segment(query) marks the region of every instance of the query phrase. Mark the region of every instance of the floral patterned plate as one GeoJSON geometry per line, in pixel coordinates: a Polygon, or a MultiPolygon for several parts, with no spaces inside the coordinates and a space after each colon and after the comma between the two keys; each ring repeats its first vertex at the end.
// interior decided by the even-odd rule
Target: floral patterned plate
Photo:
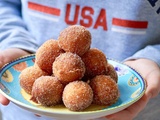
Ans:
{"type": "Polygon", "coordinates": [[[129,106],[140,99],[143,95],[145,91],[146,87],[145,81],[143,79],[135,70],[119,62],[109,59],[108,60],[109,63],[113,65],[118,75],[118,84],[117,82],[120,92],[120,96],[117,102],[114,104],[110,106],[104,106],[92,105],[84,111],[78,112],[69,111],[64,105],[59,105],[52,107],[44,107],[38,104],[36,104],[30,101],[30,95],[29,95],[22,90],[19,83],[19,75],[21,71],[27,67],[32,66],[33,66],[35,59],[35,55],[29,55],[31,56],[26,56],[18,59],[5,65],[0,71],[0,93],[2,94],[11,101],[17,105],[31,112],[36,113],[42,115],[48,116],[59,119],[66,119],[64,118],[81,120],[88,119],[92,119],[105,116],[122,110],[129,106]]]}

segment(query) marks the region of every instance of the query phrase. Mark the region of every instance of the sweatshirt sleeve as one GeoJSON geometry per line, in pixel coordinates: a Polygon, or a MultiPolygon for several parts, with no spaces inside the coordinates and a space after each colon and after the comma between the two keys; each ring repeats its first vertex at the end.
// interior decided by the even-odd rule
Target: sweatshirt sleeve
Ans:
{"type": "Polygon", "coordinates": [[[35,52],[38,47],[38,44],[37,46],[36,41],[34,38],[27,30],[27,28],[21,16],[21,4],[20,0],[1,0],[0,3],[0,50],[3,50],[9,48],[20,48],[31,52],[35,52]]]}
{"type": "Polygon", "coordinates": [[[125,61],[128,60],[135,59],[144,58],[152,60],[158,64],[160,68],[160,44],[156,44],[158,45],[150,45],[141,50],[137,52],[132,56],[126,59],[125,61]]]}

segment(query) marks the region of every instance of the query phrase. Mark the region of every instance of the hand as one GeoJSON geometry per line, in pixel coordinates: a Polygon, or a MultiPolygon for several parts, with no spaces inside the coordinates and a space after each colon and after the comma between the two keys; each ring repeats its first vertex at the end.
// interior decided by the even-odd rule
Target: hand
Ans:
{"type": "Polygon", "coordinates": [[[107,119],[112,120],[131,120],[137,116],[139,112],[141,112],[145,107],[151,98],[152,98],[158,95],[160,91],[160,69],[158,65],[154,62],[150,60],[146,59],[139,59],[135,60],[127,61],[124,63],[130,66],[139,72],[146,82],[147,86],[144,96],[139,100],[135,103],[127,108],[117,113],[107,116],[106,117],[107,119]]]}
{"type": "MultiPolygon", "coordinates": [[[[12,61],[13,60],[22,56],[29,54],[30,53],[23,50],[16,48],[10,48],[12,49],[3,50],[5,51],[0,51],[0,68],[2,68],[4,64],[5,64],[12,61]]],[[[0,103],[4,105],[8,105],[9,104],[9,100],[2,95],[0,93],[0,103]]]]}

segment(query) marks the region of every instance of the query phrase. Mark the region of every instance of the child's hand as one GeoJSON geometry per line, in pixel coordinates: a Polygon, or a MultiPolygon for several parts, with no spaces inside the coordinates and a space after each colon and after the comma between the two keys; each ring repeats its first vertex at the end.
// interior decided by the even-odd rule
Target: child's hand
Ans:
{"type": "Polygon", "coordinates": [[[3,105],[8,105],[9,104],[9,100],[2,95],[0,93],[0,103],[3,105]]]}
{"type": "Polygon", "coordinates": [[[146,91],[143,97],[138,101],[129,107],[124,110],[121,111],[117,113],[108,116],[106,117],[110,120],[131,120],[137,116],[139,112],[141,112],[145,107],[150,99],[158,95],[160,91],[160,69],[158,65],[154,62],[150,60],[146,59],[136,59],[138,60],[134,60],[125,62],[125,64],[129,65],[130,66],[136,70],[141,74],[145,81],[146,81],[147,85],[146,91]]]}
{"type": "MultiPolygon", "coordinates": [[[[9,62],[10,62],[15,59],[25,55],[29,54],[29,53],[23,50],[15,48],[10,48],[12,49],[3,50],[5,51],[0,51],[0,68],[4,67],[2,66],[4,65],[9,62]]],[[[2,95],[0,93],[0,103],[4,105],[8,105],[9,104],[9,100],[2,95]]]]}

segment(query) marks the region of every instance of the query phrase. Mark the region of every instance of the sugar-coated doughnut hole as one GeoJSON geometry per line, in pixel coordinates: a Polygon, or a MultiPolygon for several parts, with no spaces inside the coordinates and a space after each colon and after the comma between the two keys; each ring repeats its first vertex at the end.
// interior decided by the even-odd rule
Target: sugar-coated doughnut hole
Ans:
{"type": "Polygon", "coordinates": [[[118,86],[114,80],[109,76],[103,75],[99,75],[95,77],[90,81],[90,85],[93,91],[94,96],[93,98],[93,102],[94,104],[103,105],[111,105],[117,101],[119,97],[119,93],[118,86]]]}
{"type": "Polygon", "coordinates": [[[36,53],[35,60],[37,61],[35,61],[38,66],[43,70],[49,73],[50,74],[52,74],[52,65],[56,57],[60,55],[60,54],[64,52],[59,46],[57,40],[56,40],[50,39],[52,40],[48,40],[39,47],[36,53]]]}
{"type": "Polygon", "coordinates": [[[42,76],[37,79],[36,80],[33,85],[32,91],[32,95],[31,100],[36,101],[36,102],[41,104],[45,106],[52,106],[62,103],[62,95],[64,87],[63,83],[62,85],[61,83],[56,77],[48,76],[42,76]]]}
{"type": "Polygon", "coordinates": [[[66,84],[73,81],[81,79],[84,75],[85,71],[85,66],[83,62],[80,57],[76,54],[69,52],[65,52],[67,53],[64,53],[58,56],[53,63],[53,72],[54,76],[58,78],[62,83],[66,84]]]}
{"type": "Polygon", "coordinates": [[[60,36],[59,34],[58,41],[59,45],[64,51],[69,52],[75,53],[79,55],[80,56],[82,56],[85,52],[89,50],[91,43],[91,35],[90,33],[85,27],[77,25],[74,25],[70,26],[61,31],[60,36]]]}
{"type": "Polygon", "coordinates": [[[114,70],[114,66],[108,63],[106,75],[110,76],[114,81],[115,79],[116,84],[118,81],[118,75],[115,69],[114,70]]]}
{"type": "Polygon", "coordinates": [[[33,84],[37,78],[40,78],[38,77],[48,75],[48,73],[42,70],[35,64],[36,65],[32,66],[26,68],[20,73],[19,78],[20,85],[24,90],[26,92],[29,94],[31,94],[33,84]]]}
{"type": "Polygon", "coordinates": [[[86,68],[85,77],[86,79],[90,79],[98,75],[105,74],[106,74],[108,62],[106,57],[104,53],[98,49],[96,48],[92,48],[86,52],[82,57],[82,61],[85,63],[86,68]]]}
{"type": "Polygon", "coordinates": [[[88,84],[88,83],[81,81],[73,81],[75,82],[71,82],[65,86],[63,93],[63,95],[62,99],[65,106],[69,109],[73,111],[81,111],[85,109],[90,106],[93,100],[93,92],[91,88],[88,84]]]}

